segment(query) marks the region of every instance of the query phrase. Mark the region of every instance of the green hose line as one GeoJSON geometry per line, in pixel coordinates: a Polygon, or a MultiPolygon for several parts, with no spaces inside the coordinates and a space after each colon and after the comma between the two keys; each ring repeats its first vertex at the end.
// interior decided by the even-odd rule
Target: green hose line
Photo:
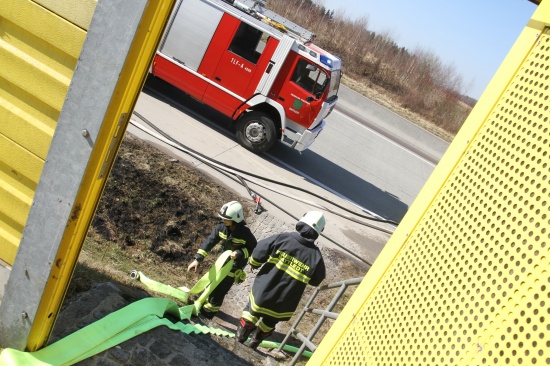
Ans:
{"type": "Polygon", "coordinates": [[[130,276],[134,279],[139,280],[148,288],[156,292],[162,293],[175,298],[185,303],[187,302],[188,298],[188,292],[180,288],[176,288],[153,280],[144,275],[142,272],[137,271],[133,271],[130,276]]]}
{"type": "Polygon", "coordinates": [[[187,302],[189,294],[201,294],[191,307],[184,307],[180,309],[181,318],[187,319],[192,315],[197,315],[204,302],[221,281],[225,278],[232,268],[234,261],[230,259],[231,251],[225,251],[219,257],[214,264],[209,270],[190,290],[183,287],[177,288],[156,281],[149,278],[139,271],[132,271],[131,277],[141,281],[146,287],[152,291],[170,296],[178,299],[185,303],[187,302]]]}
{"type": "Polygon", "coordinates": [[[175,316],[179,314],[177,306],[173,300],[158,298],[146,298],[131,304],[109,315],[42,349],[35,352],[23,352],[11,349],[4,349],[0,355],[1,365],[70,365],[118,344],[162,324],[159,320],[166,312],[175,316]]]}
{"type": "MultiPolygon", "coordinates": [[[[233,261],[224,264],[231,252],[226,250],[208,272],[188,291],[172,287],[150,279],[141,273],[134,271],[133,277],[140,280],[151,290],[171,296],[186,302],[188,293],[196,294],[203,291],[194,304],[180,307],[173,300],[166,298],[147,298],[134,302],[119,310],[110,314],[99,320],[44,348],[34,352],[24,352],[8,348],[4,349],[0,354],[0,365],[12,366],[21,365],[37,366],[54,365],[64,366],[76,363],[115,346],[125,341],[159,326],[166,326],[171,329],[180,331],[186,334],[214,334],[219,336],[234,337],[235,335],[226,331],[197,324],[183,323],[182,320],[188,320],[193,314],[197,314],[202,304],[211,292],[230,271],[233,261]],[[166,314],[181,320],[174,323],[165,318],[166,314]]],[[[274,342],[262,341],[261,346],[267,348],[276,348],[280,345],[274,342]]],[[[292,352],[297,352],[297,348],[285,345],[283,349],[292,352]]],[[[310,357],[311,353],[306,351],[303,356],[310,357]]]]}
{"type": "MultiPolygon", "coordinates": [[[[266,348],[274,349],[279,347],[280,343],[265,340],[261,342],[259,346],[266,348]]],[[[299,348],[292,346],[288,345],[284,345],[286,346],[283,346],[283,350],[294,353],[298,352],[299,348]]],[[[309,358],[313,353],[314,352],[308,351],[303,351],[302,355],[309,358]]]]}
{"type": "MultiPolygon", "coordinates": [[[[182,331],[187,334],[194,333],[210,333],[234,338],[234,334],[200,325],[186,324],[179,322],[175,324],[163,318],[166,313],[183,320],[188,320],[192,314],[197,314],[202,304],[211,292],[230,271],[233,261],[224,264],[232,252],[226,250],[206,274],[188,292],[193,293],[203,292],[194,304],[179,308],[173,300],[162,298],[148,298],[137,301],[115,312],[36,352],[23,352],[8,348],[3,350],[0,356],[0,365],[71,365],[117,345],[131,338],[161,325],[167,326],[171,329],[182,331]]],[[[149,279],[141,273],[140,278],[146,286],[153,290],[186,301],[187,292],[155,281],[149,279]]]]}
{"type": "Polygon", "coordinates": [[[239,269],[235,271],[235,283],[240,283],[244,281],[247,277],[246,272],[240,269],[239,269]]]}
{"type": "Polygon", "coordinates": [[[70,365],[83,360],[161,325],[189,334],[213,333],[221,336],[234,337],[234,334],[218,329],[213,329],[203,326],[179,322],[173,323],[163,317],[167,314],[177,317],[180,313],[176,304],[173,300],[164,298],[147,298],[135,302],[109,315],[42,349],[35,352],[23,352],[11,349],[5,349],[0,355],[0,365],[70,365]]]}

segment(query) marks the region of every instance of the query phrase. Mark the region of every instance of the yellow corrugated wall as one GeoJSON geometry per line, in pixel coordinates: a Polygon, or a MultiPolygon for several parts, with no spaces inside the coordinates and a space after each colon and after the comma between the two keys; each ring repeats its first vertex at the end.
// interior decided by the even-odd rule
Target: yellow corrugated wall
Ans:
{"type": "Polygon", "coordinates": [[[18,0],[2,0],[0,4],[0,258],[9,264],[13,263],[42,169],[66,93],[96,4],[96,0],[46,0],[40,1],[18,0]]]}
{"type": "Polygon", "coordinates": [[[319,345],[308,365],[515,365],[550,364],[550,156],[550,1],[542,1],[475,108],[403,220],[337,320],[319,345]]]}
{"type": "Polygon", "coordinates": [[[7,120],[0,132],[5,143],[1,150],[4,176],[0,201],[3,229],[10,234],[0,238],[1,259],[13,265],[2,301],[0,340],[13,347],[35,351],[46,344],[69,284],[84,240],[140,91],[143,86],[153,56],[174,4],[174,0],[106,1],[97,4],[93,0],[79,1],[39,0],[39,2],[9,0],[0,3],[0,28],[2,39],[0,72],[5,107],[0,118],[7,120]],[[84,115],[87,119],[84,128],[80,127],[84,115]],[[112,54],[112,46],[121,52],[112,54]],[[26,316],[20,317],[24,307],[26,316]]]}

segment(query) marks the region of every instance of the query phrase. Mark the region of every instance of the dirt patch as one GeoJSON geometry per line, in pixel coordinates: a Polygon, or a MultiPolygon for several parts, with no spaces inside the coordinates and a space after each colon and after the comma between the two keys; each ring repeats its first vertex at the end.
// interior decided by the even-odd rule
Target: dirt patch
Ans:
{"type": "MultiPolygon", "coordinates": [[[[202,242],[219,220],[217,214],[220,206],[227,201],[238,200],[243,204],[249,227],[254,226],[254,221],[260,218],[254,214],[254,204],[250,198],[240,196],[217,180],[198,171],[186,163],[178,160],[131,135],[127,134],[123,142],[104,191],[94,219],[85,242],[66,297],[66,302],[81,292],[87,291],[98,283],[109,281],[144,288],[128,276],[136,268],[154,279],[175,287],[186,286],[191,287],[205,272],[217,257],[216,247],[196,273],[189,273],[186,269],[202,242]]],[[[366,269],[332,249],[321,247],[328,269],[328,274],[324,284],[364,276],[366,269]]],[[[228,328],[236,328],[237,321],[247,300],[254,275],[250,274],[245,282],[232,288],[222,307],[218,323],[228,328]]],[[[336,291],[330,290],[319,295],[315,303],[317,308],[325,308],[336,291]]],[[[294,320],[287,323],[279,323],[274,340],[280,341],[294,320]]],[[[299,329],[307,334],[318,318],[307,319],[299,329]]],[[[332,322],[327,322],[319,332],[315,341],[319,342],[332,322]]],[[[302,300],[302,306],[314,289],[310,287],[302,300]]],[[[349,295],[340,303],[345,304],[349,295]]],[[[294,339],[291,343],[300,344],[294,339]]],[[[335,311],[341,310],[342,304],[335,311]]]]}

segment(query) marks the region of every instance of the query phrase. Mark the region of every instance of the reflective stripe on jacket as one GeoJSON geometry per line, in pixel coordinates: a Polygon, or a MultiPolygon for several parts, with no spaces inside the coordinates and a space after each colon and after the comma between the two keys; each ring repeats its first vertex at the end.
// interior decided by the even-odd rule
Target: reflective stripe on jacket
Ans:
{"type": "Polygon", "coordinates": [[[238,224],[232,232],[222,223],[218,224],[211,233],[204,241],[199,248],[195,257],[198,261],[202,261],[216,244],[221,244],[224,251],[228,250],[235,251],[239,253],[238,257],[233,266],[231,272],[234,272],[235,270],[244,268],[249,258],[257,243],[256,239],[248,227],[243,222],[238,224]]]}
{"type": "Polygon", "coordinates": [[[288,320],[293,314],[299,303],[307,284],[318,286],[325,277],[325,265],[320,251],[313,241],[302,237],[296,232],[275,235],[260,241],[256,247],[250,259],[250,264],[257,267],[263,265],[255,279],[250,296],[250,307],[254,312],[267,315],[282,320],[288,320]]]}

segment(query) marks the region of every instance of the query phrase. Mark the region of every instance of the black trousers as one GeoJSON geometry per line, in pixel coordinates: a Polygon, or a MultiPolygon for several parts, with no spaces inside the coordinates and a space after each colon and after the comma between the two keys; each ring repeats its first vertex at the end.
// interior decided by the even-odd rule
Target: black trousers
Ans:
{"type": "Polygon", "coordinates": [[[205,310],[215,313],[218,312],[223,302],[226,295],[234,283],[234,277],[226,276],[211,293],[207,301],[203,306],[205,310]]]}

